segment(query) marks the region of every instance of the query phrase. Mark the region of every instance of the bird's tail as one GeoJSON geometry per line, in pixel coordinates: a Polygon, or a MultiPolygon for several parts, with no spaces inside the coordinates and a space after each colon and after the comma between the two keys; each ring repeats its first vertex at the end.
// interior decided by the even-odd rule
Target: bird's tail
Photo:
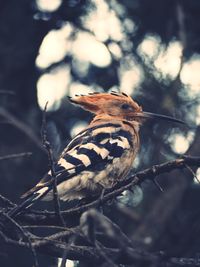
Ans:
{"type": "Polygon", "coordinates": [[[50,189],[49,186],[45,186],[45,187],[38,189],[34,188],[34,190],[30,190],[28,193],[23,196],[22,195],[22,199],[24,196],[25,200],[23,202],[12,209],[7,213],[8,216],[13,217],[14,217],[26,209],[30,207],[37,201],[42,198],[48,193],[50,189]]]}

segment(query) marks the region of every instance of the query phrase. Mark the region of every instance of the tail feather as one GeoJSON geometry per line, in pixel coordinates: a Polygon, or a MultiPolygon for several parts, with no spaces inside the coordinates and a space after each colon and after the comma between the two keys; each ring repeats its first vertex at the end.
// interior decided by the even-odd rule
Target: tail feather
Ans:
{"type": "Polygon", "coordinates": [[[41,188],[40,189],[36,191],[36,188],[35,187],[33,191],[32,189],[22,196],[24,198],[26,197],[25,201],[24,201],[20,204],[14,208],[10,210],[7,214],[11,217],[14,217],[26,209],[28,209],[30,207],[37,201],[43,197],[49,192],[50,189],[48,186],[41,188]]]}
{"type": "Polygon", "coordinates": [[[45,187],[43,186],[36,185],[36,186],[32,188],[23,194],[20,198],[25,199],[29,198],[29,196],[31,196],[35,193],[36,193],[41,189],[45,187]]]}

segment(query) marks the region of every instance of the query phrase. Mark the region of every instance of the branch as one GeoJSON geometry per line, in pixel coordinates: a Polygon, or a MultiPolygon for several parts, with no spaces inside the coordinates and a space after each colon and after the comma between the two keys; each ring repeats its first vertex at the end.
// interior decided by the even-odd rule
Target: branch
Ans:
{"type": "MultiPolygon", "coordinates": [[[[12,231],[14,230],[16,231],[17,230],[20,235],[19,243],[20,243],[22,239],[23,241],[23,237],[25,237],[27,241],[27,245],[28,247],[31,251],[34,261],[34,265],[35,267],[39,267],[39,266],[36,253],[34,246],[33,246],[29,236],[29,233],[20,225],[13,219],[10,216],[3,212],[1,212],[3,219],[6,219],[6,228],[7,226],[8,228],[7,223],[11,223],[14,227],[13,227],[12,231]],[[16,227],[16,230],[15,229],[16,227]]],[[[2,227],[4,222],[2,219],[1,221],[2,227]]],[[[10,231],[12,230],[10,229],[9,229],[10,231]]]]}
{"type": "MultiPolygon", "coordinates": [[[[45,148],[47,151],[49,161],[49,165],[52,179],[53,179],[53,197],[54,203],[55,213],[59,219],[61,223],[64,227],[66,226],[65,222],[61,213],[60,206],[60,200],[58,195],[57,186],[57,177],[55,169],[55,162],[54,162],[52,149],[50,143],[47,138],[46,119],[46,113],[48,102],[47,102],[44,109],[43,113],[42,128],[41,133],[42,131],[42,138],[43,144],[45,148]]],[[[61,265],[61,267],[64,267],[66,264],[67,255],[67,251],[66,249],[63,253],[61,265]]]]}
{"type": "Polygon", "coordinates": [[[2,156],[0,157],[0,161],[8,160],[13,159],[15,159],[21,157],[28,157],[32,155],[32,153],[30,152],[22,152],[24,153],[13,154],[2,156]]]}
{"type": "MultiPolygon", "coordinates": [[[[193,166],[200,167],[200,157],[185,156],[181,158],[171,161],[157,165],[155,165],[143,171],[138,172],[125,180],[118,183],[113,189],[107,190],[101,199],[96,199],[92,201],[87,204],[82,205],[76,208],[68,209],[70,210],[61,211],[62,216],[68,224],[80,217],[83,212],[92,208],[96,208],[110,200],[113,200],[115,197],[120,195],[123,191],[131,189],[134,185],[139,185],[145,181],[150,180],[152,181],[161,174],[168,173],[176,169],[182,169],[186,168],[186,165],[191,167],[193,166]]],[[[32,211],[28,210],[27,213],[18,215],[17,219],[23,222],[26,222],[33,225],[38,224],[48,225],[51,224],[58,223],[57,219],[55,216],[54,212],[42,211],[32,211]]]]}
{"type": "Polygon", "coordinates": [[[10,95],[14,96],[17,94],[13,91],[7,90],[0,90],[0,94],[6,95],[10,95]]]}
{"type": "Polygon", "coordinates": [[[22,122],[10,113],[4,109],[5,108],[0,107],[0,116],[1,116],[18,129],[31,139],[40,149],[44,150],[40,141],[31,128],[24,123],[22,122]]]}
{"type": "Polygon", "coordinates": [[[195,166],[200,167],[200,157],[185,156],[159,165],[155,165],[148,169],[138,172],[127,179],[118,183],[112,190],[108,190],[102,197],[82,206],[60,212],[67,223],[75,219],[77,221],[82,213],[87,210],[89,211],[83,214],[81,218],[81,225],[75,228],[67,228],[66,226],[56,229],[56,224],[60,222],[54,212],[38,211],[26,211],[26,213],[18,215],[16,225],[20,225],[21,229],[25,229],[27,232],[28,226],[32,224],[42,228],[49,225],[54,228],[57,233],[44,237],[39,237],[28,232],[30,240],[25,241],[12,239],[9,233],[1,231],[0,236],[6,243],[30,249],[30,243],[33,251],[39,252],[57,257],[63,257],[63,265],[66,258],[73,260],[81,260],[84,262],[90,261],[93,265],[104,262],[113,266],[117,264],[134,264],[147,265],[164,264],[169,267],[180,266],[199,266],[199,260],[194,258],[171,258],[163,253],[150,253],[140,250],[134,249],[132,242],[123,232],[118,226],[109,219],[95,210],[89,210],[91,207],[98,207],[103,204],[119,195],[125,190],[130,190],[134,185],[139,185],[146,180],[153,180],[161,174],[169,172],[177,169],[181,169],[195,166]],[[108,247],[104,244],[106,240],[110,240],[114,247],[108,247]],[[78,245],[79,238],[82,238],[81,244],[86,243],[86,245],[78,245]],[[103,233],[99,236],[99,229],[103,233]],[[26,226],[22,227],[24,222],[26,222],[26,226]],[[83,229],[86,224],[86,230],[83,229]],[[76,246],[74,242],[76,238],[76,246]]]}
{"type": "MultiPolygon", "coordinates": [[[[168,257],[163,253],[151,253],[138,250],[128,247],[127,246],[126,251],[122,251],[121,249],[117,248],[105,248],[104,246],[104,251],[108,257],[112,259],[116,259],[117,264],[134,264],[134,266],[140,265],[149,266],[154,263],[165,263],[165,266],[172,267],[180,266],[185,267],[199,267],[200,263],[200,259],[190,258],[183,258],[171,257],[173,258],[168,257]]],[[[104,262],[104,257],[100,256],[97,248],[90,247],[86,246],[79,246],[73,245],[69,246],[60,242],[49,241],[49,243],[44,245],[45,246],[38,247],[38,244],[33,242],[32,245],[37,252],[39,252],[56,257],[62,257],[63,252],[67,249],[68,251],[68,258],[72,260],[87,261],[95,264],[104,262]]],[[[8,238],[0,232],[0,235],[4,241],[8,244],[19,247],[28,248],[28,243],[24,242],[18,242],[8,238]]]]}
{"type": "Polygon", "coordinates": [[[41,132],[42,138],[42,142],[47,152],[48,156],[50,170],[53,181],[53,196],[55,212],[56,214],[60,220],[63,226],[65,226],[65,223],[62,217],[60,209],[60,201],[58,196],[57,187],[57,178],[55,168],[55,163],[53,158],[53,154],[51,146],[47,138],[46,121],[46,113],[48,102],[47,102],[44,109],[43,113],[42,126],[41,132]]]}
{"type": "Polygon", "coordinates": [[[12,208],[18,206],[5,197],[1,195],[0,196],[0,201],[4,203],[3,204],[7,207],[8,207],[12,208]]]}

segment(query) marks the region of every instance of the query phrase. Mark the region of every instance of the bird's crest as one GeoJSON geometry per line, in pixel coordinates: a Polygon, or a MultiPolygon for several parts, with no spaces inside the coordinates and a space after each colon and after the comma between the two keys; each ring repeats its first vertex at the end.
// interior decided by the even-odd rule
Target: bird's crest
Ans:
{"type": "Polygon", "coordinates": [[[115,105],[119,109],[120,105],[125,103],[128,104],[138,111],[141,111],[141,109],[138,105],[131,97],[124,93],[118,93],[113,91],[110,93],[91,93],[87,95],[76,95],[76,96],[72,98],[70,96],[69,100],[74,104],[80,105],[83,108],[91,112],[96,114],[105,113],[109,113],[110,108],[115,105]]]}

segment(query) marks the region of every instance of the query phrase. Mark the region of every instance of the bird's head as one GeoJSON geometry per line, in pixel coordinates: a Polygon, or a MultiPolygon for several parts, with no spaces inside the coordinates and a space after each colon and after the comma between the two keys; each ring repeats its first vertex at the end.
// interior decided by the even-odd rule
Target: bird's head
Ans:
{"type": "Polygon", "coordinates": [[[72,103],[79,105],[86,110],[90,111],[96,115],[108,115],[114,119],[116,118],[134,122],[141,123],[147,119],[159,119],[171,121],[180,123],[184,123],[183,121],[167,116],[153,113],[145,112],[143,111],[141,106],[140,106],[129,96],[124,93],[118,93],[112,92],[110,93],[93,93],[86,95],[76,96],[72,98],[69,98],[72,103]]]}

